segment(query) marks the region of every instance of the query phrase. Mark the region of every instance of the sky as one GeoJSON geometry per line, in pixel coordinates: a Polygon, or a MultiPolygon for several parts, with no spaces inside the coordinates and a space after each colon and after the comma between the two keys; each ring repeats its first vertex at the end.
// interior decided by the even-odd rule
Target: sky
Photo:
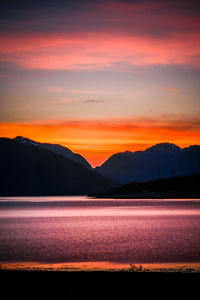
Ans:
{"type": "Polygon", "coordinates": [[[62,0],[52,1],[22,1],[2,1],[0,5],[0,136],[13,138],[20,135],[42,142],[62,144],[73,151],[81,154],[94,166],[100,165],[111,155],[118,152],[143,150],[157,143],[166,142],[175,143],[181,148],[200,143],[200,1],[172,0],[143,0],[127,1],[123,0],[93,1],[66,1],[62,0]]]}

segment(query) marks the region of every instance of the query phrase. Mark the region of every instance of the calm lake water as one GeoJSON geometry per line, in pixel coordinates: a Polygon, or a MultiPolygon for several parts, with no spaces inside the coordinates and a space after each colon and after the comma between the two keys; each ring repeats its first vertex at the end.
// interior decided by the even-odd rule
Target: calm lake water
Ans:
{"type": "Polygon", "coordinates": [[[200,200],[181,199],[181,200],[122,199],[118,200],[106,199],[92,199],[84,197],[0,197],[0,263],[23,262],[58,263],[81,262],[105,262],[141,264],[146,263],[200,263],[200,200]]]}

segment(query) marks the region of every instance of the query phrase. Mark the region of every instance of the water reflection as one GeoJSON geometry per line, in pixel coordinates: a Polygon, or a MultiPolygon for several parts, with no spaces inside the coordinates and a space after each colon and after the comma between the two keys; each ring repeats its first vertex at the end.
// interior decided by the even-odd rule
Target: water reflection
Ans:
{"type": "Polygon", "coordinates": [[[0,262],[41,262],[45,263],[96,262],[104,262],[120,264],[141,263],[176,263],[180,262],[195,263],[200,262],[200,201],[187,199],[181,200],[152,200],[130,199],[126,200],[96,199],[88,199],[84,197],[54,197],[40,197],[22,197],[18,198],[2,198],[0,202],[0,262]]]}

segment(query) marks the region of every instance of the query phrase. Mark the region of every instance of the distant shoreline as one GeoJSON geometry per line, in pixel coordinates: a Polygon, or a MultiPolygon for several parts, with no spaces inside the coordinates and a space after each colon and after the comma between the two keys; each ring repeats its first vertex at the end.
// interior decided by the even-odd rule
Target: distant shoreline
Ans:
{"type": "Polygon", "coordinates": [[[182,176],[167,178],[163,178],[145,182],[133,182],[129,183],[113,188],[102,193],[91,194],[91,196],[98,198],[113,198],[117,199],[124,198],[131,199],[129,198],[136,199],[182,199],[188,198],[195,199],[200,199],[200,191],[199,187],[200,179],[200,174],[193,174],[195,175],[182,176]]]}
{"type": "Polygon", "coordinates": [[[148,194],[144,193],[146,194],[122,194],[114,195],[116,194],[110,195],[111,194],[97,195],[93,195],[94,198],[100,198],[121,199],[200,199],[200,194],[169,194],[148,194]]]}
{"type": "Polygon", "coordinates": [[[33,194],[20,194],[22,195],[14,194],[5,194],[1,195],[0,193],[0,198],[21,197],[72,197],[84,197],[92,199],[92,198],[97,199],[102,199],[106,198],[113,199],[200,199],[200,193],[183,194],[179,193],[169,194],[147,193],[121,194],[106,194],[101,193],[103,194],[95,194],[81,195],[55,194],[51,195],[47,194],[43,195],[37,194],[39,195],[33,194]]]}

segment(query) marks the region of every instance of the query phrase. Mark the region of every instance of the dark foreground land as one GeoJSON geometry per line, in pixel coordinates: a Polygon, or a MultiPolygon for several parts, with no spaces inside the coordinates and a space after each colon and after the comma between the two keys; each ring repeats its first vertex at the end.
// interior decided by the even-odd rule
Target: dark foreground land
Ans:
{"type": "Polygon", "coordinates": [[[94,299],[101,298],[105,296],[120,296],[126,299],[126,296],[131,296],[132,300],[135,296],[146,297],[153,296],[157,299],[173,299],[173,295],[179,298],[180,297],[187,296],[193,299],[192,297],[198,290],[200,279],[200,273],[175,273],[131,272],[107,272],[103,271],[87,272],[75,272],[23,271],[4,271],[0,271],[0,277],[1,287],[7,289],[7,292],[9,292],[8,284],[11,289],[9,290],[18,293],[24,291],[29,293],[41,290],[50,294],[53,292],[58,294],[62,291],[66,296],[70,294],[76,296],[76,293],[80,293],[81,297],[88,295],[89,296],[93,295],[94,299]]]}
{"type": "Polygon", "coordinates": [[[193,175],[183,176],[167,178],[159,179],[151,181],[145,182],[134,182],[117,187],[109,190],[105,192],[92,195],[97,198],[114,198],[118,199],[122,198],[141,199],[160,199],[164,198],[167,199],[200,199],[200,188],[199,190],[200,183],[200,174],[195,174],[193,175]]]}

